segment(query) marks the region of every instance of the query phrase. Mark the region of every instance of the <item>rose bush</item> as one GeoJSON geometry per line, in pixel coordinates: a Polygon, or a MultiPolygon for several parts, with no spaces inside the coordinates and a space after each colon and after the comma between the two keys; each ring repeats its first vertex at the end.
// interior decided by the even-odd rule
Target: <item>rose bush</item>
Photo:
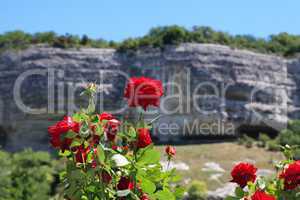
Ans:
{"type": "MultiPolygon", "coordinates": [[[[90,84],[83,94],[89,97],[89,105],[87,109],[83,109],[72,116],[66,116],[59,122],[48,128],[51,139],[50,143],[66,161],[66,170],[59,175],[64,186],[64,196],[66,199],[77,200],[81,199],[90,200],[112,200],[116,199],[123,200],[136,200],[140,199],[145,200],[167,200],[177,199],[183,195],[183,189],[176,184],[180,178],[175,172],[175,170],[163,171],[160,162],[161,155],[154,147],[151,137],[151,124],[147,124],[143,119],[132,123],[125,121],[120,121],[114,116],[108,113],[99,114],[95,113],[95,104],[93,100],[96,92],[96,85],[90,84]]],[[[142,77],[142,78],[131,78],[125,90],[125,98],[127,98],[129,106],[134,107],[140,106],[145,110],[150,106],[159,106],[159,100],[163,93],[162,85],[160,81],[142,77]]],[[[175,154],[175,148],[168,147],[166,151],[167,157],[169,161],[175,154]]]]}
{"type": "Polygon", "coordinates": [[[290,200],[296,200],[300,199],[300,161],[294,161],[294,153],[298,147],[291,147],[287,145],[281,149],[286,157],[286,160],[279,162],[276,166],[277,174],[272,177],[258,177],[256,173],[257,169],[254,165],[247,163],[238,163],[232,170],[231,174],[233,179],[230,181],[239,184],[235,191],[235,196],[230,196],[225,199],[228,200],[290,200]]]}

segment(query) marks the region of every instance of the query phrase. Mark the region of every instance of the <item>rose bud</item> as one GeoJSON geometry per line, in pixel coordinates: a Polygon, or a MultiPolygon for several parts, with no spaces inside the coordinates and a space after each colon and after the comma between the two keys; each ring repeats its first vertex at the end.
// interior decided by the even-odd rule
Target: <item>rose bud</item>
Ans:
{"type": "Polygon", "coordinates": [[[150,134],[150,132],[148,128],[140,128],[137,130],[138,134],[137,147],[140,148],[144,148],[150,145],[151,143],[152,145],[152,140],[150,134]]]}
{"type": "Polygon", "coordinates": [[[165,151],[168,156],[168,157],[172,157],[176,155],[176,148],[171,146],[167,146],[165,149],[165,151]]]}
{"type": "Polygon", "coordinates": [[[134,187],[134,183],[127,177],[122,177],[119,182],[117,186],[117,189],[120,190],[128,190],[126,189],[132,190],[134,187]]]}

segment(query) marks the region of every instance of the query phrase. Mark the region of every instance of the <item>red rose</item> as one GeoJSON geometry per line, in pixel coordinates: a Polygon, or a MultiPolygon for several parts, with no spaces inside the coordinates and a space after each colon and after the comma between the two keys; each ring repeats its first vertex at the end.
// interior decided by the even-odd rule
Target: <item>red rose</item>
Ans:
{"type": "Polygon", "coordinates": [[[101,113],[103,114],[98,115],[98,117],[100,121],[104,120],[108,120],[115,119],[115,118],[112,114],[105,112],[101,113]]]}
{"type": "Polygon", "coordinates": [[[176,155],[176,148],[175,148],[171,146],[167,146],[165,150],[166,154],[170,157],[172,157],[176,155]]]}
{"type": "Polygon", "coordinates": [[[254,182],[256,179],[256,174],[257,168],[251,164],[247,163],[240,163],[236,165],[231,172],[231,177],[232,175],[233,180],[230,181],[233,182],[234,182],[240,185],[241,188],[244,188],[247,184],[249,182],[254,182]]]}
{"type": "Polygon", "coordinates": [[[110,141],[114,141],[116,137],[118,129],[121,123],[121,122],[116,119],[113,115],[109,113],[104,112],[100,115],[98,115],[98,117],[100,121],[107,120],[106,124],[104,126],[104,131],[106,135],[108,140],[110,141]]]}
{"type": "Polygon", "coordinates": [[[137,147],[141,148],[145,148],[146,147],[152,143],[152,138],[151,140],[150,132],[148,128],[140,128],[136,131],[138,131],[138,134],[137,147]]]}
{"type": "Polygon", "coordinates": [[[120,190],[128,190],[126,189],[132,190],[134,187],[134,183],[127,177],[122,177],[119,182],[117,186],[117,189],[120,190]]]}
{"type": "Polygon", "coordinates": [[[124,96],[128,100],[128,104],[130,107],[134,107],[141,106],[145,111],[149,105],[158,107],[159,106],[160,98],[163,94],[163,89],[161,81],[148,78],[144,77],[132,77],[134,78],[130,78],[128,83],[125,89],[124,96]]]}
{"type": "Polygon", "coordinates": [[[61,148],[63,151],[67,149],[69,149],[70,144],[72,143],[72,139],[64,138],[66,139],[61,140],[61,135],[71,130],[77,133],[79,132],[79,124],[73,121],[71,117],[67,116],[65,116],[62,121],[57,122],[55,125],[48,127],[48,131],[51,136],[51,140],[50,142],[54,148],[61,148]]]}
{"type": "Polygon", "coordinates": [[[114,141],[116,137],[118,129],[121,123],[121,122],[115,119],[110,119],[112,120],[109,120],[106,124],[104,128],[104,132],[105,132],[107,137],[109,141],[114,141]]]}
{"type": "Polygon", "coordinates": [[[251,196],[251,200],[275,200],[277,199],[273,196],[269,195],[262,191],[257,191],[251,196]]]}
{"type": "Polygon", "coordinates": [[[292,190],[299,186],[300,184],[300,161],[294,161],[294,162],[288,165],[279,176],[279,178],[284,179],[284,186],[285,190],[292,190]]]}
{"type": "Polygon", "coordinates": [[[90,141],[91,145],[92,146],[99,144],[100,140],[100,136],[96,135],[93,135],[92,138],[91,143],[90,141]]]}
{"type": "Polygon", "coordinates": [[[117,151],[119,147],[116,145],[112,145],[112,149],[116,151],[117,151]]]}
{"type": "Polygon", "coordinates": [[[76,160],[76,162],[81,163],[85,163],[87,158],[88,153],[90,152],[90,148],[88,147],[89,148],[85,148],[81,146],[80,145],[77,149],[75,156],[76,160]]]}
{"type": "Polygon", "coordinates": [[[102,179],[103,182],[107,184],[108,184],[112,181],[112,177],[111,176],[108,172],[104,171],[103,171],[101,175],[102,179]]]}

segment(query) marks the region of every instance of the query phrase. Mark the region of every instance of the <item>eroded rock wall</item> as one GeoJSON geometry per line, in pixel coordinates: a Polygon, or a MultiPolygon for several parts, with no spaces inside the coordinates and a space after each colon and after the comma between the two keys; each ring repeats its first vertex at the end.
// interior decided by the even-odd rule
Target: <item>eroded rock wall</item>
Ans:
{"type": "MultiPolygon", "coordinates": [[[[5,149],[16,150],[29,146],[38,149],[48,149],[46,128],[60,116],[75,109],[85,100],[79,99],[75,105],[69,102],[80,93],[80,88],[87,82],[95,82],[100,85],[101,94],[98,99],[103,95],[105,101],[98,101],[98,109],[105,110],[114,110],[126,107],[126,103],[123,99],[123,90],[126,80],[126,76],[138,76],[142,75],[159,79],[165,83],[166,96],[175,98],[165,98],[162,103],[161,117],[155,125],[156,137],[165,140],[183,141],[187,137],[201,136],[208,137],[220,137],[233,135],[250,126],[256,130],[278,130],[285,125],[288,117],[294,118],[299,117],[300,61],[296,59],[288,60],[275,56],[259,54],[248,51],[232,49],[225,46],[206,44],[183,44],[177,47],[168,47],[163,51],[152,49],[145,49],[133,54],[121,54],[111,49],[59,49],[42,46],[35,46],[20,52],[5,52],[0,57],[0,109],[1,129],[6,135],[5,149]],[[29,113],[30,108],[40,109],[34,111],[41,114],[29,114],[24,111],[24,105],[29,113]],[[23,108],[20,102],[24,103],[23,108]]],[[[120,115],[130,111],[123,109],[120,115]]],[[[147,116],[152,117],[159,113],[155,113],[147,116]]]]}

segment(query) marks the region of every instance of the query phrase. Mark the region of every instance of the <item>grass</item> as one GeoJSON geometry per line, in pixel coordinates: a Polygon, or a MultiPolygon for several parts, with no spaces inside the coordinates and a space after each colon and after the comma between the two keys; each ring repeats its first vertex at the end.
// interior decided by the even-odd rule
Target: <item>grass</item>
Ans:
{"type": "MultiPolygon", "coordinates": [[[[214,190],[219,187],[228,182],[231,178],[230,174],[231,170],[235,163],[240,161],[255,160],[255,166],[261,169],[269,169],[274,170],[274,161],[278,161],[284,159],[283,155],[279,152],[273,152],[267,151],[261,148],[256,147],[250,148],[230,142],[226,143],[205,144],[193,145],[188,145],[176,146],[177,152],[175,162],[183,162],[190,166],[190,171],[179,171],[185,180],[200,180],[206,182],[209,190],[214,190]],[[218,181],[209,179],[212,174],[216,174],[216,172],[212,172],[202,171],[204,164],[210,162],[214,162],[219,164],[225,171],[218,181]]],[[[162,146],[158,146],[158,149],[163,152],[165,148],[162,146]]]]}

